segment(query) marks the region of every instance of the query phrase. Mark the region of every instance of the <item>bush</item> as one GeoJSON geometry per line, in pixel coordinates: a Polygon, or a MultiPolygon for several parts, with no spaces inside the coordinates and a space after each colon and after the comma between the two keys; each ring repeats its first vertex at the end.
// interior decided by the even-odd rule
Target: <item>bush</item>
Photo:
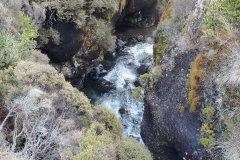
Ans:
{"type": "Polygon", "coordinates": [[[122,138],[122,136],[123,128],[121,122],[119,118],[117,118],[116,114],[106,107],[102,105],[98,105],[100,106],[95,106],[93,111],[94,117],[93,119],[98,122],[102,124],[104,124],[106,130],[110,132],[114,140],[118,140],[122,138]]]}
{"type": "Polygon", "coordinates": [[[139,87],[135,87],[137,88],[133,91],[131,96],[133,97],[131,98],[139,99],[141,102],[144,98],[144,94],[143,96],[144,89],[142,87],[138,86],[139,87]]]}
{"type": "Polygon", "coordinates": [[[86,132],[82,131],[80,135],[79,142],[79,150],[77,155],[75,156],[74,156],[73,160],[106,160],[104,159],[110,160],[114,160],[116,156],[115,145],[114,145],[112,140],[107,134],[99,135],[96,134],[96,128],[94,124],[92,124],[88,130],[86,132]]]}
{"type": "Polygon", "coordinates": [[[202,110],[202,114],[205,119],[210,122],[213,120],[214,120],[215,116],[214,116],[216,111],[214,107],[212,106],[208,106],[206,107],[202,110]]]}
{"type": "Polygon", "coordinates": [[[29,23],[31,19],[20,12],[20,16],[23,21],[23,22],[18,30],[19,34],[19,36],[15,36],[12,34],[11,27],[12,21],[7,19],[6,26],[0,30],[0,38],[1,36],[0,43],[0,69],[6,68],[11,65],[16,65],[17,61],[29,59],[31,51],[36,45],[36,41],[33,39],[37,37],[37,28],[36,28],[29,23]]]}
{"type": "Polygon", "coordinates": [[[113,51],[115,49],[116,45],[115,46],[116,37],[111,34],[112,32],[112,28],[109,22],[106,21],[102,19],[98,19],[94,18],[94,23],[93,27],[94,29],[92,33],[93,34],[93,38],[97,40],[98,44],[105,49],[109,51],[113,51]]]}
{"type": "Polygon", "coordinates": [[[65,83],[66,84],[62,87],[64,88],[60,90],[60,92],[66,99],[69,104],[73,107],[74,107],[77,112],[77,113],[79,116],[80,122],[82,126],[88,126],[91,124],[92,120],[92,115],[93,117],[91,105],[89,100],[83,93],[78,91],[77,89],[72,87],[71,84],[65,83]]]}
{"type": "Polygon", "coordinates": [[[153,47],[154,47],[155,65],[158,65],[159,64],[161,59],[169,47],[171,42],[170,41],[167,36],[166,32],[160,27],[161,28],[157,28],[157,29],[154,33],[154,35],[155,43],[153,47]]]}
{"type": "Polygon", "coordinates": [[[124,140],[119,142],[117,146],[117,156],[118,156],[120,160],[151,160],[153,159],[150,152],[147,148],[147,147],[137,141],[136,139],[132,138],[125,138],[124,140]]]}
{"type": "Polygon", "coordinates": [[[33,85],[41,87],[39,88],[44,88],[44,90],[49,90],[56,89],[60,87],[62,87],[65,82],[65,80],[62,74],[59,74],[53,67],[49,65],[36,63],[34,62],[22,61],[15,67],[14,72],[15,77],[19,84],[24,85],[33,85]]]}

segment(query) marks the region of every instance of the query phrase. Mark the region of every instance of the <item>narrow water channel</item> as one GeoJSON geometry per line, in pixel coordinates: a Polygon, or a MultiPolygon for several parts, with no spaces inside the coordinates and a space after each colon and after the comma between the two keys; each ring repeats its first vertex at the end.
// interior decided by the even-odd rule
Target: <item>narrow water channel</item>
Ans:
{"type": "Polygon", "coordinates": [[[121,120],[124,127],[124,134],[128,136],[136,137],[140,141],[142,141],[140,135],[140,127],[142,119],[143,112],[144,106],[143,102],[136,99],[133,99],[131,95],[133,91],[136,87],[135,82],[140,76],[137,70],[141,65],[149,66],[147,70],[151,71],[153,58],[153,45],[148,43],[140,42],[132,46],[125,47],[124,50],[117,54],[117,58],[114,61],[112,67],[106,76],[102,77],[106,80],[112,83],[116,86],[116,89],[112,90],[102,94],[98,94],[93,91],[89,92],[89,88],[85,88],[85,94],[91,99],[94,105],[102,104],[114,111],[121,120]]]}

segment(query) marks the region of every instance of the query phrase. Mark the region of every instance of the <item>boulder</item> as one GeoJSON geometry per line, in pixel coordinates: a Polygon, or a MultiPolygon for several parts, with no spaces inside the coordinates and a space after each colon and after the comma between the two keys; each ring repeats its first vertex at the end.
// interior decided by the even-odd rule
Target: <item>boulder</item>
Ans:
{"type": "Polygon", "coordinates": [[[142,35],[138,35],[137,38],[138,41],[144,41],[144,36],[142,35]]]}
{"type": "Polygon", "coordinates": [[[106,75],[108,72],[104,69],[102,64],[100,64],[98,65],[91,70],[89,74],[89,77],[93,79],[98,79],[106,75]]]}
{"type": "Polygon", "coordinates": [[[121,107],[119,110],[120,115],[121,114],[124,114],[128,112],[128,111],[125,107],[121,107]]]}
{"type": "Polygon", "coordinates": [[[124,49],[125,46],[127,42],[125,42],[119,39],[117,39],[116,44],[116,50],[120,50],[124,49]]]}
{"type": "Polygon", "coordinates": [[[149,67],[143,64],[141,64],[140,67],[137,68],[137,72],[141,75],[145,73],[147,73],[148,68],[149,67]]]}
{"type": "Polygon", "coordinates": [[[101,94],[101,93],[105,93],[110,91],[111,90],[112,90],[116,89],[116,86],[112,83],[102,78],[96,79],[98,80],[94,80],[90,78],[89,77],[89,76],[85,78],[84,85],[86,87],[88,87],[92,89],[101,94]]]}

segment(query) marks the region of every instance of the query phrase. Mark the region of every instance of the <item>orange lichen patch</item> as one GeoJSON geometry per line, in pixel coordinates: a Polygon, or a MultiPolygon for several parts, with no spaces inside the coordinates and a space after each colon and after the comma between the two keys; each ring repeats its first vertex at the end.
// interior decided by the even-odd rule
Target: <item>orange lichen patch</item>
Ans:
{"type": "Polygon", "coordinates": [[[126,0],[120,0],[119,5],[119,10],[121,13],[124,8],[126,3],[126,0]]]}
{"type": "Polygon", "coordinates": [[[204,68],[206,63],[206,59],[201,53],[197,55],[193,62],[191,66],[190,77],[189,84],[190,82],[190,89],[191,89],[188,94],[188,100],[190,103],[190,112],[195,112],[197,108],[197,104],[200,98],[197,95],[197,90],[200,86],[203,80],[204,76],[204,68]]]}
{"type": "Polygon", "coordinates": [[[193,89],[198,89],[200,87],[201,83],[203,80],[204,76],[203,71],[199,70],[191,69],[190,74],[190,88],[193,89]]]}
{"type": "Polygon", "coordinates": [[[160,24],[166,20],[166,19],[171,17],[171,13],[173,6],[173,1],[171,0],[169,0],[167,6],[162,15],[160,19],[160,24]]]}
{"type": "Polygon", "coordinates": [[[206,62],[206,58],[202,55],[204,54],[199,53],[201,54],[198,54],[192,64],[191,69],[202,70],[203,70],[206,62]]]}
{"type": "Polygon", "coordinates": [[[205,66],[206,60],[206,58],[202,55],[204,54],[198,54],[193,62],[191,66],[190,77],[190,88],[193,89],[197,89],[200,87],[202,80],[203,82],[204,75],[203,71],[205,66]]]}
{"type": "Polygon", "coordinates": [[[194,100],[193,99],[197,97],[197,95],[196,90],[190,90],[188,93],[188,100],[190,103],[194,100]]]}
{"type": "Polygon", "coordinates": [[[190,112],[196,112],[197,108],[198,101],[201,99],[198,97],[197,97],[193,99],[190,107],[190,112]]]}
{"type": "Polygon", "coordinates": [[[180,112],[184,112],[185,110],[185,106],[181,106],[180,108],[180,112]]]}

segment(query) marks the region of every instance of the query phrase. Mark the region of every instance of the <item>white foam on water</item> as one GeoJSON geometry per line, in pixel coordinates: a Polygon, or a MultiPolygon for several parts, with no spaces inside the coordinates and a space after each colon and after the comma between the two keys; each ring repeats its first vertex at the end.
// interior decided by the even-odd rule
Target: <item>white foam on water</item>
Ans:
{"type": "Polygon", "coordinates": [[[131,95],[133,90],[136,88],[134,84],[138,77],[137,69],[142,61],[147,58],[152,58],[153,52],[153,45],[146,43],[137,43],[135,46],[127,47],[123,50],[126,54],[121,55],[115,60],[115,64],[109,73],[103,78],[115,84],[118,89],[116,90],[110,91],[107,93],[103,94],[97,98],[96,104],[102,104],[113,110],[122,121],[123,126],[125,127],[124,131],[125,135],[129,136],[133,136],[141,141],[140,130],[141,123],[143,114],[144,104],[140,101],[136,99],[133,99],[131,95]],[[125,108],[128,112],[120,116],[119,109],[121,108],[125,108]]]}

